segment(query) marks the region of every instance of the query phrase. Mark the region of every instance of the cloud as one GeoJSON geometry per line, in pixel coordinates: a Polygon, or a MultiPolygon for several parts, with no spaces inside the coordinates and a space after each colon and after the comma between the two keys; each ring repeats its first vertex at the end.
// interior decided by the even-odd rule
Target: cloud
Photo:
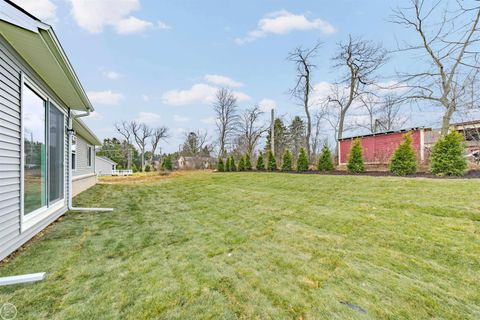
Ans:
{"type": "Polygon", "coordinates": [[[245,37],[238,38],[234,41],[240,45],[257,40],[270,34],[279,35],[283,35],[288,34],[294,31],[301,31],[318,30],[324,34],[332,34],[336,32],[336,29],[328,22],[319,18],[310,21],[305,15],[299,15],[291,13],[285,10],[273,12],[263,17],[258,23],[258,28],[248,33],[245,37]]]}
{"type": "Polygon", "coordinates": [[[275,101],[271,99],[267,99],[265,98],[260,101],[258,105],[262,111],[267,112],[271,111],[272,109],[276,109],[276,103],[275,101]]]}
{"type": "Polygon", "coordinates": [[[139,113],[136,119],[134,120],[140,123],[149,124],[153,124],[157,123],[161,120],[161,116],[158,114],[150,112],[139,112],[139,113]]]}
{"type": "Polygon", "coordinates": [[[87,119],[92,120],[103,120],[104,118],[103,114],[102,114],[97,111],[93,111],[87,118],[87,119]]]}
{"type": "Polygon", "coordinates": [[[150,96],[146,94],[142,94],[141,97],[144,102],[149,102],[151,101],[151,97],[150,96]]]}
{"type": "Polygon", "coordinates": [[[170,105],[174,105],[178,106],[183,105],[188,105],[198,103],[208,104],[214,101],[217,88],[206,84],[194,84],[190,89],[184,90],[171,90],[166,92],[162,95],[162,99],[163,103],[170,105]]]}
{"type": "Polygon", "coordinates": [[[101,33],[106,26],[111,26],[120,34],[130,34],[142,32],[149,29],[168,29],[171,28],[162,22],[155,23],[141,19],[129,14],[140,8],[140,4],[139,0],[104,0],[100,1],[82,0],[69,0],[71,4],[71,12],[75,20],[80,27],[91,33],[101,33]]]}
{"type": "Polygon", "coordinates": [[[215,117],[206,117],[208,118],[204,118],[200,120],[202,123],[206,124],[211,125],[215,124],[216,120],[215,117]]]}
{"type": "Polygon", "coordinates": [[[173,118],[174,121],[180,123],[185,123],[190,121],[190,118],[178,115],[174,115],[173,118]]]}
{"type": "Polygon", "coordinates": [[[147,21],[131,16],[130,17],[118,21],[115,25],[116,30],[120,34],[129,34],[136,33],[144,31],[148,29],[171,29],[171,27],[160,21],[156,25],[151,22],[147,21]]]}
{"type": "Polygon", "coordinates": [[[247,101],[251,99],[251,97],[246,94],[242,92],[237,91],[233,91],[233,95],[234,95],[238,102],[247,101]]]}
{"type": "Polygon", "coordinates": [[[238,82],[228,77],[220,75],[214,74],[209,74],[205,75],[204,80],[212,84],[220,86],[232,87],[232,88],[245,86],[244,85],[244,84],[240,82],[238,82]]]}
{"type": "MultiPolygon", "coordinates": [[[[205,104],[211,104],[215,99],[216,93],[219,88],[208,84],[200,83],[198,84],[194,84],[190,89],[184,90],[172,90],[165,92],[162,96],[162,101],[164,104],[178,106],[191,105],[196,103],[205,104]]],[[[233,93],[239,102],[249,100],[250,98],[248,95],[242,92],[233,92],[233,93]]]]}
{"type": "Polygon", "coordinates": [[[13,2],[21,7],[36,17],[45,22],[52,24],[58,20],[56,15],[56,11],[57,7],[52,1],[48,0],[13,0],[13,2]]]}
{"type": "Polygon", "coordinates": [[[103,76],[111,80],[116,80],[120,78],[121,76],[120,74],[114,71],[104,71],[103,74],[103,76]]]}
{"type": "Polygon", "coordinates": [[[119,93],[112,92],[111,90],[108,90],[104,91],[91,91],[87,92],[87,94],[93,105],[117,105],[121,103],[125,98],[123,94],[119,93]]]}

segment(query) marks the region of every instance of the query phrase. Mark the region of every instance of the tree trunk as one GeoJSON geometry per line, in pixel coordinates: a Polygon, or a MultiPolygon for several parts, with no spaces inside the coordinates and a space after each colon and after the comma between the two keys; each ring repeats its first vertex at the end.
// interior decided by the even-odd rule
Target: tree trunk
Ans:
{"type": "Polygon", "coordinates": [[[453,106],[448,106],[442,119],[441,137],[445,137],[448,133],[451,118],[455,109],[453,106]]]}
{"type": "Polygon", "coordinates": [[[309,103],[310,83],[310,73],[308,69],[307,67],[306,85],[305,90],[304,107],[307,118],[307,122],[306,143],[307,155],[309,162],[312,160],[311,157],[310,138],[311,134],[311,118],[309,110],[309,103]]]}
{"type": "Polygon", "coordinates": [[[145,152],[143,148],[141,151],[141,171],[144,172],[145,166],[145,152]]]}

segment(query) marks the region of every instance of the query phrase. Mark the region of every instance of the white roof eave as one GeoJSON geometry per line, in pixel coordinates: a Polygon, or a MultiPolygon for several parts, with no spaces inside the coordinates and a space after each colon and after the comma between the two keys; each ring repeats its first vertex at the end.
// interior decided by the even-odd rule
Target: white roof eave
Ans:
{"type": "Polygon", "coordinates": [[[76,74],[51,26],[33,18],[4,1],[0,0],[0,33],[5,39],[51,88],[64,103],[68,107],[75,110],[86,111],[93,111],[94,109],[89,100],[76,74]]]}

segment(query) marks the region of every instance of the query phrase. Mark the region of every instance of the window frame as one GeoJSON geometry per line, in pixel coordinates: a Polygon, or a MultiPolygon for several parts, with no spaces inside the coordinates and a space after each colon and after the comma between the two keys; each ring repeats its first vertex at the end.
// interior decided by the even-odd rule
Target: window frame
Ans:
{"type": "MultiPolygon", "coordinates": [[[[55,108],[63,114],[65,127],[65,120],[68,119],[68,112],[62,108],[60,104],[43,90],[40,86],[23,72],[20,72],[20,133],[21,137],[20,142],[20,232],[22,233],[36,225],[66,205],[67,193],[67,182],[65,178],[67,161],[65,161],[65,145],[64,148],[64,158],[62,171],[63,183],[63,198],[57,200],[51,203],[48,202],[49,192],[49,166],[47,161],[46,176],[46,205],[27,214],[25,214],[24,202],[25,198],[24,194],[25,188],[25,176],[24,167],[25,163],[24,138],[25,129],[24,120],[24,109],[23,105],[24,101],[23,97],[25,85],[27,87],[45,101],[45,107],[46,149],[46,158],[49,162],[49,148],[50,136],[48,128],[49,126],[49,112],[51,107],[55,108]]],[[[64,126],[62,141],[66,142],[67,131],[64,126]]]]}
{"type": "Polygon", "coordinates": [[[86,167],[89,169],[91,169],[93,166],[93,151],[94,149],[92,145],[88,144],[87,145],[87,163],[86,167]]]}
{"type": "Polygon", "coordinates": [[[77,169],[77,137],[73,133],[72,138],[71,154],[71,158],[70,158],[72,162],[70,165],[71,165],[71,169],[72,171],[76,171],[77,169]],[[75,150],[73,150],[73,144],[75,144],[75,150]]]}

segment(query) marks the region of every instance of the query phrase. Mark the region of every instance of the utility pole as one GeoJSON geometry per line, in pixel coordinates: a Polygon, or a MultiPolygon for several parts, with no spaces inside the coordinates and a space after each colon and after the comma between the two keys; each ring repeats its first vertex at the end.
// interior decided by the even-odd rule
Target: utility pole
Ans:
{"type": "Polygon", "coordinates": [[[274,157],[275,157],[275,147],[274,130],[274,109],[272,109],[271,112],[271,150],[274,157]]]}

